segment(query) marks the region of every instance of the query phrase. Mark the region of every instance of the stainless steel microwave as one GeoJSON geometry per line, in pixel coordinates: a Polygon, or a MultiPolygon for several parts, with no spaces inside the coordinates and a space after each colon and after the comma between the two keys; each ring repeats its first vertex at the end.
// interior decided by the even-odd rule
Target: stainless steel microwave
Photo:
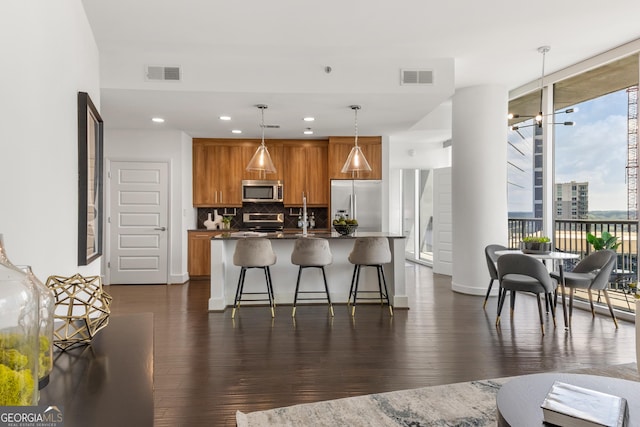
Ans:
{"type": "Polygon", "coordinates": [[[242,180],[242,202],[283,202],[283,185],[281,181],[277,180],[242,180]]]}

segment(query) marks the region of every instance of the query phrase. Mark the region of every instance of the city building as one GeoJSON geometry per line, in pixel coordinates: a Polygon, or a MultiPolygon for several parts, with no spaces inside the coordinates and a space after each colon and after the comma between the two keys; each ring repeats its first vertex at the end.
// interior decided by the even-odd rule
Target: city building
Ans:
{"type": "Polygon", "coordinates": [[[587,219],[589,211],[588,209],[589,203],[589,182],[578,182],[572,181],[565,183],[556,183],[554,189],[554,199],[556,219],[587,219]]]}

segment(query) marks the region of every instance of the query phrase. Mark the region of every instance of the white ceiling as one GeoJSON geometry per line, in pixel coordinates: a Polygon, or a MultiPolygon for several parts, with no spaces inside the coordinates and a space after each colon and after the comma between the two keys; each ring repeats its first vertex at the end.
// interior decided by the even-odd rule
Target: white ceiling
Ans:
{"type": "Polygon", "coordinates": [[[236,137],[229,130],[242,129],[242,137],[255,138],[261,135],[259,104],[267,104],[265,123],[281,125],[280,129],[266,129],[266,138],[308,138],[301,133],[305,127],[313,127],[315,137],[353,134],[353,113],[347,106],[359,103],[359,134],[438,142],[450,137],[449,121],[442,119],[455,88],[481,84],[503,84],[509,90],[540,77],[542,56],[536,51],[540,45],[552,46],[546,57],[546,72],[550,73],[640,37],[640,1],[564,0],[560,1],[476,0],[325,0],[317,3],[305,0],[233,1],[207,0],[82,0],[100,51],[101,113],[108,128],[141,129],[179,129],[194,137],[236,137]],[[181,82],[148,82],[143,75],[146,65],[180,66],[184,75],[181,82]],[[434,70],[434,85],[423,87],[401,86],[398,79],[402,68],[434,70]],[[155,115],[167,120],[161,126],[150,122],[155,115]],[[220,122],[218,115],[231,115],[232,122],[220,122]],[[317,118],[311,125],[301,121],[307,115],[317,118]],[[426,117],[433,109],[438,119],[426,117]]]}

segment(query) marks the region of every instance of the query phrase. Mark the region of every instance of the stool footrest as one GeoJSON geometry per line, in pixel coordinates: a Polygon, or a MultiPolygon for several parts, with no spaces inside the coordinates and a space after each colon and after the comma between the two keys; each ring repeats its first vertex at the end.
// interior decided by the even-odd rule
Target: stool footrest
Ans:
{"type": "Polygon", "coordinates": [[[272,318],[275,314],[275,306],[276,306],[272,284],[270,270],[269,266],[253,267],[242,266],[241,269],[238,281],[232,314],[232,320],[235,316],[236,310],[239,308],[242,302],[249,303],[255,302],[268,301],[272,318]],[[266,285],[266,291],[260,292],[244,292],[244,283],[246,271],[251,268],[259,268],[264,270],[266,285]],[[258,295],[263,295],[268,298],[244,298],[247,296],[258,295]]]}
{"type": "Polygon", "coordinates": [[[391,316],[393,316],[393,310],[388,291],[384,274],[383,266],[380,264],[354,264],[354,271],[353,273],[347,306],[351,306],[351,312],[352,318],[355,314],[356,302],[358,300],[372,300],[379,301],[382,305],[386,304],[389,308],[391,316]],[[360,276],[360,271],[362,267],[375,267],[376,269],[378,282],[378,290],[359,290],[358,287],[360,276]],[[361,294],[373,294],[378,295],[375,297],[362,297],[361,294]],[[353,297],[353,302],[350,301],[353,297]]]}

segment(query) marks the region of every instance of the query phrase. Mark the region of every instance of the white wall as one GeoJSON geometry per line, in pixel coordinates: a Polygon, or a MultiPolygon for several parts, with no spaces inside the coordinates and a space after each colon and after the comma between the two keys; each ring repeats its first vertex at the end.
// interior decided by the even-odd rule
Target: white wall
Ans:
{"type": "Polygon", "coordinates": [[[80,0],[0,1],[0,49],[3,66],[0,88],[0,228],[9,257],[14,263],[31,265],[36,275],[43,281],[50,275],[71,275],[78,272],[87,275],[100,274],[100,259],[85,267],[77,267],[78,190],[77,145],[77,91],[88,92],[94,104],[100,110],[99,73],[99,61],[97,47],[80,0]]]}
{"type": "Polygon", "coordinates": [[[185,133],[181,133],[181,156],[182,164],[181,168],[182,182],[182,188],[181,192],[182,198],[181,210],[182,218],[182,227],[183,233],[181,245],[182,245],[182,251],[181,264],[184,274],[188,274],[188,234],[186,230],[197,228],[197,210],[193,208],[192,187],[193,182],[192,165],[192,138],[185,133]]]}
{"type": "Polygon", "coordinates": [[[106,128],[105,133],[105,158],[107,162],[114,161],[163,161],[169,163],[170,177],[170,189],[169,202],[170,206],[169,219],[169,283],[182,283],[188,280],[187,263],[187,229],[195,228],[196,214],[191,201],[191,138],[183,132],[171,130],[161,130],[155,131],[110,129],[106,128]]]}

